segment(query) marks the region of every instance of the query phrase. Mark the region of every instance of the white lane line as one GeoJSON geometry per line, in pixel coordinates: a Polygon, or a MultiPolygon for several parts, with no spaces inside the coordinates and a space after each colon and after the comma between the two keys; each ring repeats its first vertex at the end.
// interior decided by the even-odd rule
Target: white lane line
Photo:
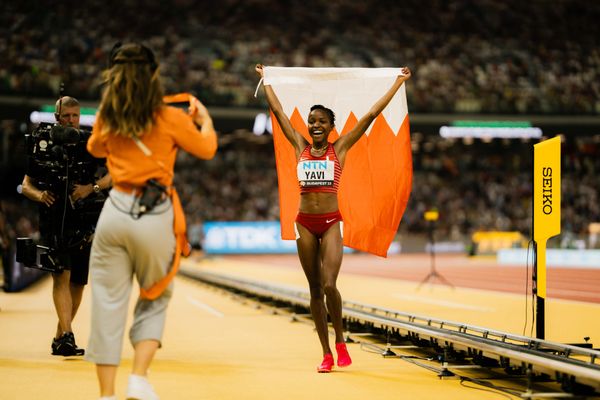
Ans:
{"type": "Polygon", "coordinates": [[[221,318],[225,316],[223,313],[210,306],[199,301],[195,299],[190,296],[187,296],[187,300],[193,305],[211,314],[221,318]]]}
{"type": "Polygon", "coordinates": [[[438,300],[417,296],[402,294],[392,294],[393,297],[404,300],[410,301],[430,304],[437,305],[449,308],[454,308],[486,312],[492,312],[496,310],[492,308],[476,306],[460,303],[442,300],[438,300]]]}

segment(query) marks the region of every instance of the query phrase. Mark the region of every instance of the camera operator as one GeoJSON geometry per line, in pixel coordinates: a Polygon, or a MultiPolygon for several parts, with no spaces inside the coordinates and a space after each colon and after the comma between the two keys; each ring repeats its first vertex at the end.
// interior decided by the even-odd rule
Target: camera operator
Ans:
{"type": "MultiPolygon", "coordinates": [[[[22,185],[22,192],[27,198],[40,203],[39,221],[41,241],[54,250],[55,259],[59,264],[59,270],[52,273],[53,283],[53,299],[58,319],[57,331],[51,345],[51,354],[63,356],[84,355],[84,350],[77,347],[72,327],[72,323],[81,302],[84,287],[87,283],[88,278],[91,238],[98,214],[91,213],[90,230],[79,241],[80,231],[76,227],[84,217],[75,206],[93,194],[99,196],[104,189],[108,189],[111,184],[110,176],[107,172],[103,177],[94,182],[82,182],[70,176],[69,167],[67,167],[66,180],[60,184],[53,183],[56,179],[56,172],[40,166],[29,154],[29,161],[22,185]],[[78,239],[77,244],[69,246],[63,244],[67,241],[78,239]]],[[[57,123],[60,127],[79,129],[80,109],[79,103],[74,97],[64,96],[56,102],[55,115],[57,123]]],[[[73,161],[80,164],[93,162],[93,166],[102,165],[100,160],[94,160],[89,154],[73,152],[73,161]]],[[[87,136],[83,138],[76,136],[76,140],[87,140],[87,136]]],[[[60,154],[65,160],[68,156],[60,154]]]]}

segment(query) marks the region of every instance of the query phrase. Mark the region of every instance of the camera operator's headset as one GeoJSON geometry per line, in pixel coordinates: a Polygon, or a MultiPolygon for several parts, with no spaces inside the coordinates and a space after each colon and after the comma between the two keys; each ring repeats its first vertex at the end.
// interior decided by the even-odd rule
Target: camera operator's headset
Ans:
{"type": "MultiPolygon", "coordinates": [[[[178,272],[181,255],[188,257],[191,252],[191,247],[187,238],[185,215],[177,192],[173,186],[166,188],[166,194],[170,197],[173,206],[174,214],[173,230],[176,237],[176,247],[172,265],[167,274],[148,289],[140,287],[140,297],[149,300],[153,300],[159,297],[164,291],[178,272]]],[[[149,64],[152,72],[155,72],[158,66],[153,53],[148,47],[138,44],[146,56],[145,58],[122,60],[117,60],[116,57],[122,47],[122,43],[118,42],[113,47],[110,53],[109,62],[109,68],[111,68],[116,64],[128,63],[141,64],[149,64]]],[[[188,93],[181,93],[176,95],[164,96],[163,101],[168,104],[179,105],[188,104],[190,115],[194,115],[197,111],[195,100],[194,96],[188,93]]],[[[152,160],[164,171],[173,176],[173,172],[168,170],[163,163],[153,158],[151,150],[136,136],[133,140],[143,153],[152,160]]]]}
{"type": "Polygon", "coordinates": [[[60,115],[62,111],[62,95],[61,98],[59,100],[59,108],[58,112],[55,112],[54,114],[56,122],[56,123],[60,124],[60,115]]]}

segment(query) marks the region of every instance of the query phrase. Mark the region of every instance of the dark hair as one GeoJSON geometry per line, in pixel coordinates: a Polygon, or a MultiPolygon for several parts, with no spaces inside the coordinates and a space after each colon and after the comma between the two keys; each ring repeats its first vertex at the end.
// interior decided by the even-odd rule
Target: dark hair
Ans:
{"type": "Polygon", "coordinates": [[[313,105],[310,109],[310,113],[311,112],[314,110],[322,110],[329,116],[331,124],[334,125],[335,125],[335,116],[334,112],[330,109],[322,105],[318,104],[317,105],[313,105]]]}
{"type": "Polygon", "coordinates": [[[124,44],[120,42],[116,42],[110,52],[109,57],[109,63],[108,67],[111,68],[116,64],[123,64],[127,63],[136,64],[148,64],[153,73],[158,67],[155,56],[151,49],[140,43],[132,43],[124,44]]]}

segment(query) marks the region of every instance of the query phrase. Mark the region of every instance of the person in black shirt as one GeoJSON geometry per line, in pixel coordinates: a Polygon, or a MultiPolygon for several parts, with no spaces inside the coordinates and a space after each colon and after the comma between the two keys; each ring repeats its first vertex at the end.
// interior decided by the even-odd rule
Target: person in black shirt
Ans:
{"type": "MultiPolygon", "coordinates": [[[[79,207],[85,199],[99,198],[103,190],[111,185],[110,175],[106,174],[100,179],[82,177],[70,178],[76,171],[67,167],[65,173],[66,181],[56,180],[56,171],[51,171],[35,162],[30,154],[26,173],[22,185],[22,194],[32,200],[40,203],[39,227],[42,244],[52,248],[55,261],[62,267],[62,271],[52,273],[53,283],[53,299],[58,318],[58,325],[51,346],[51,354],[63,356],[84,355],[84,350],[77,347],[72,327],[72,323],[81,302],[84,287],[87,283],[88,278],[91,237],[100,210],[82,211],[83,207],[79,207]]],[[[55,115],[59,126],[79,129],[80,109],[79,103],[74,97],[65,96],[57,101],[55,115]]],[[[78,151],[73,147],[72,156],[78,165],[101,165],[101,160],[94,159],[85,150],[85,136],[82,136],[81,143],[73,146],[81,146],[82,151],[78,151]]]]}

